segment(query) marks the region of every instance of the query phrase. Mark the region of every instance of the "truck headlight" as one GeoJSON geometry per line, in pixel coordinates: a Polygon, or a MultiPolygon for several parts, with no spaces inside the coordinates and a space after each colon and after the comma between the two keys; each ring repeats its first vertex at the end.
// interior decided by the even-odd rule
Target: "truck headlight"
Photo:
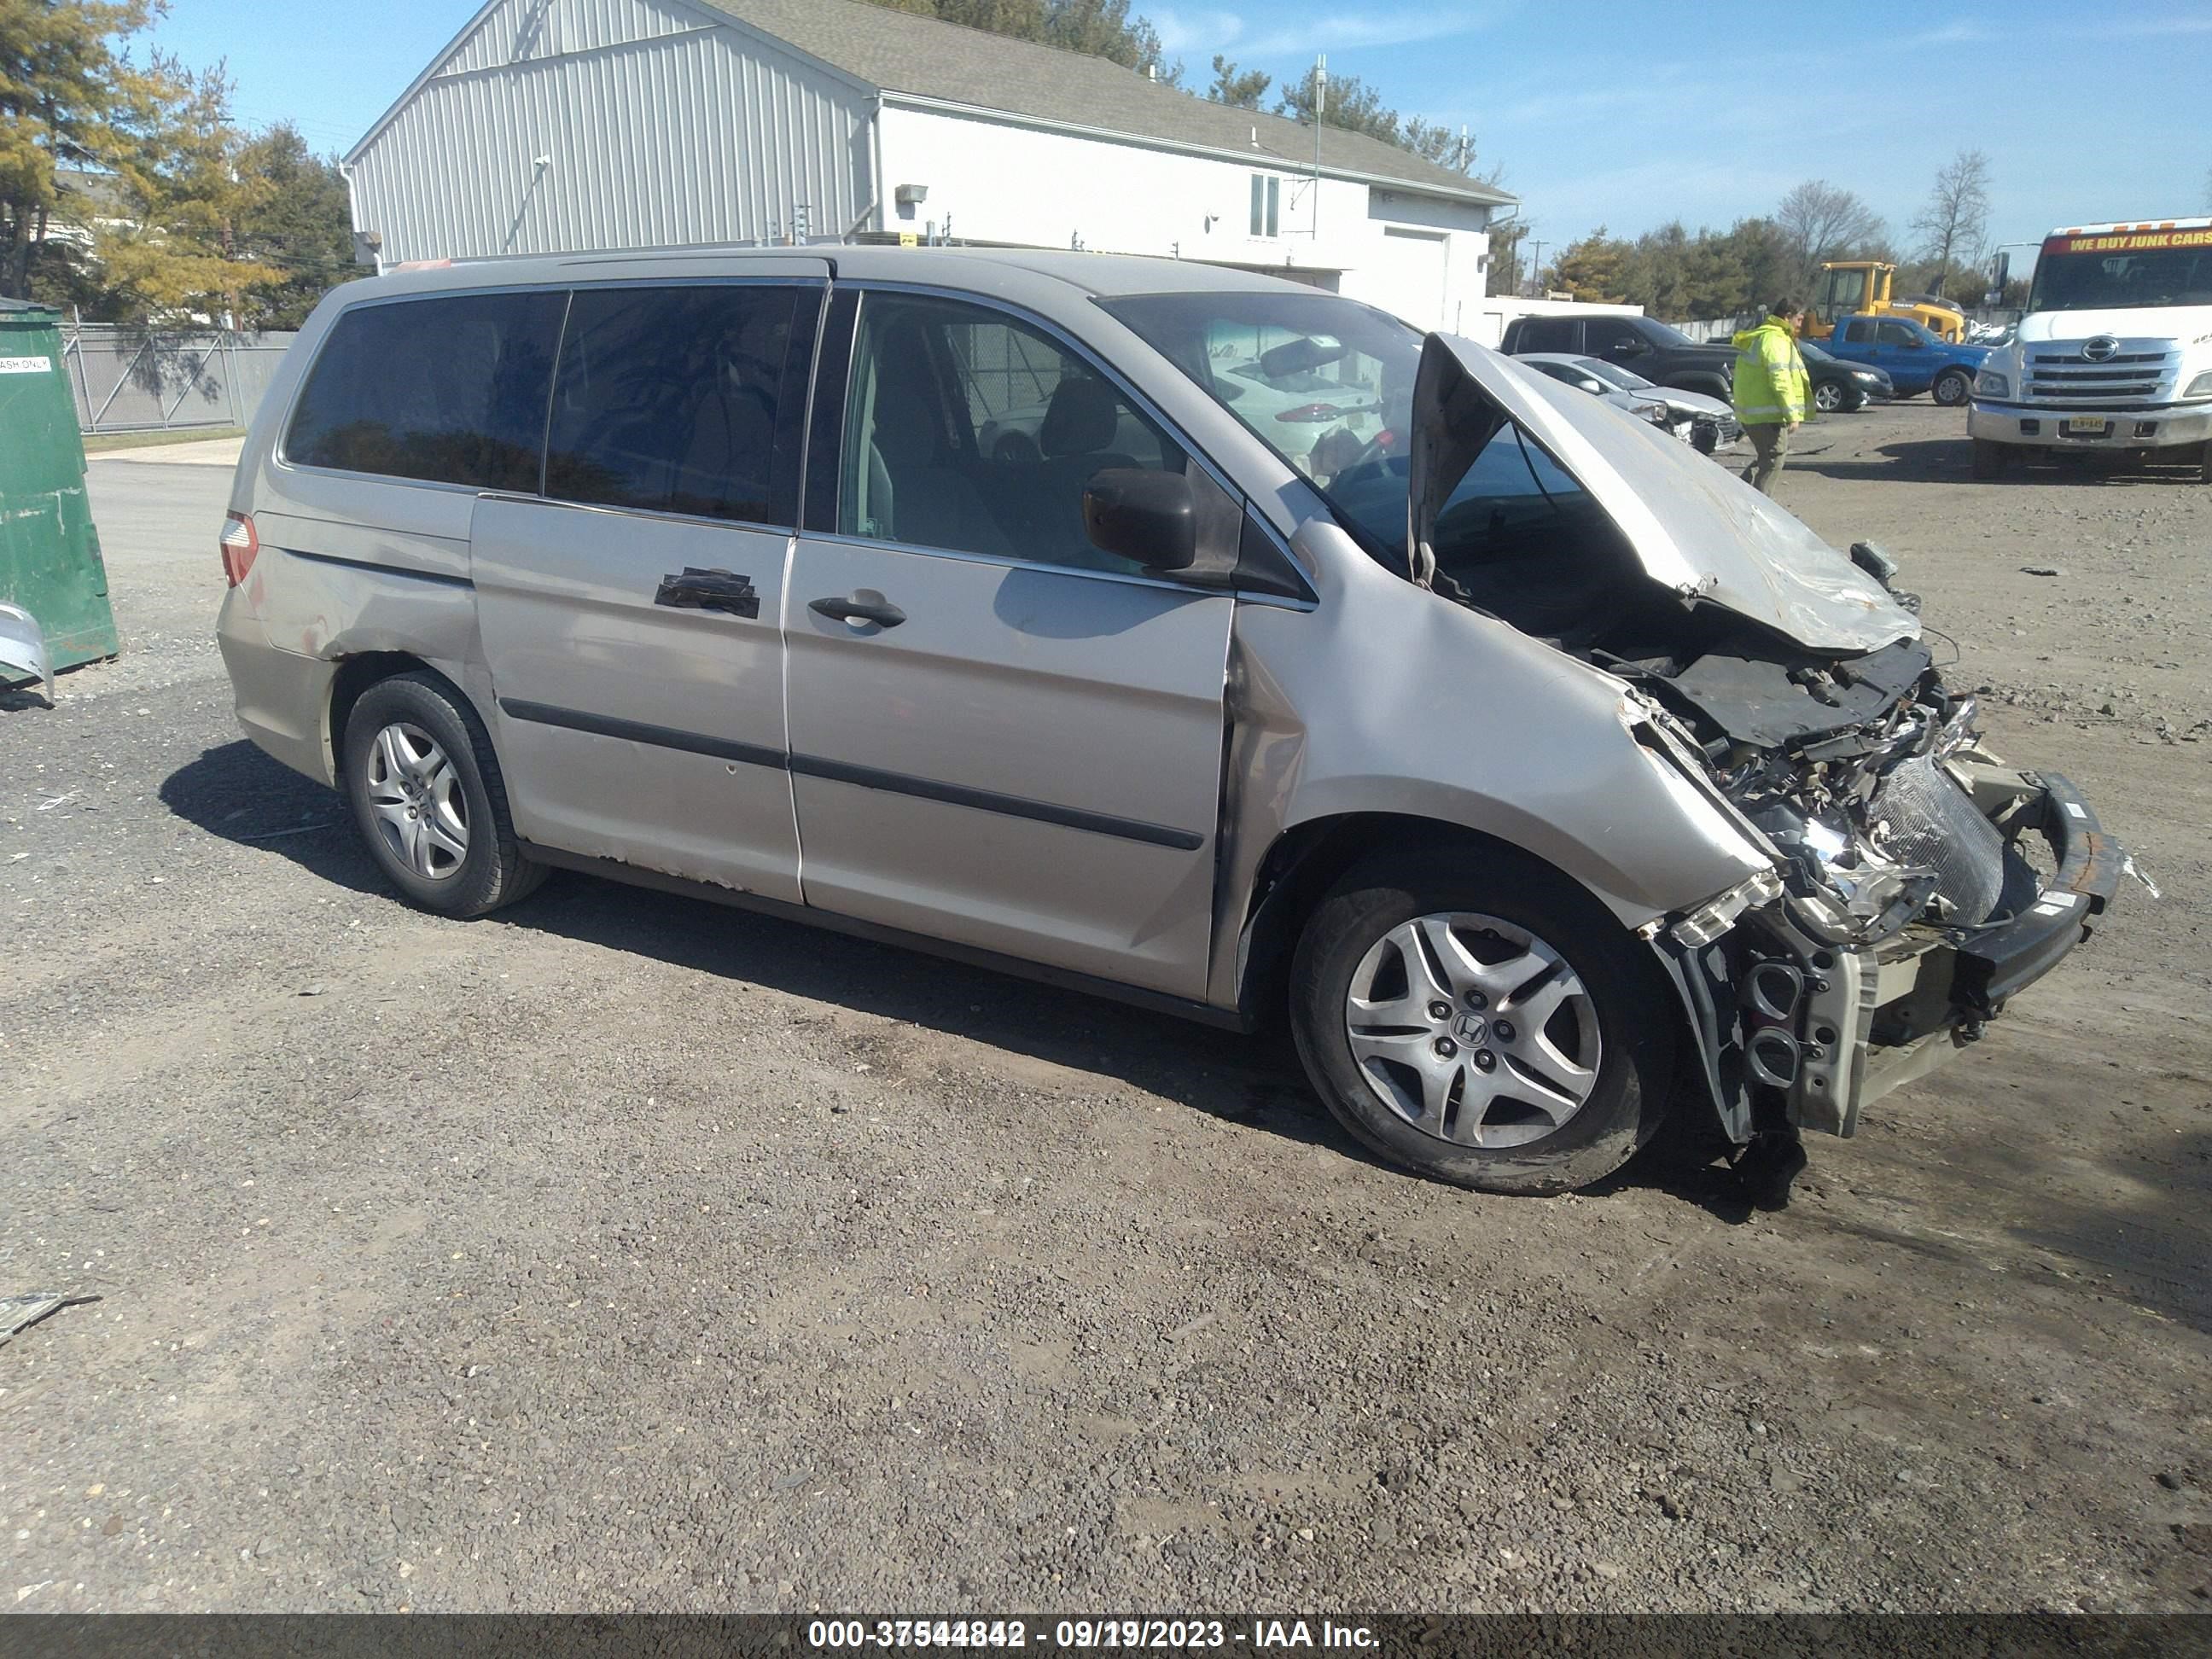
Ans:
{"type": "Polygon", "coordinates": [[[2001,398],[2008,398],[2010,394],[2009,378],[2003,374],[1984,368],[1977,374],[1975,387],[1976,395],[2001,398]]]}
{"type": "Polygon", "coordinates": [[[2212,397],[2212,370],[2208,370],[2197,375],[2191,380],[2183,394],[2184,398],[2212,397]]]}

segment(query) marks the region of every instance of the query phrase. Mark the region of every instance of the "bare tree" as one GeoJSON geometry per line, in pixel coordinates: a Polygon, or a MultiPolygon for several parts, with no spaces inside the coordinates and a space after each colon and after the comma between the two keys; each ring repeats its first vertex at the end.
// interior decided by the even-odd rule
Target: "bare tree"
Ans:
{"type": "Polygon", "coordinates": [[[1885,221],[1853,192],[1818,179],[1802,183],[1784,198],[1772,217],[1796,262],[1797,280],[1809,284],[1821,263],[1885,234],[1885,221]]]}
{"type": "Polygon", "coordinates": [[[1953,270],[1978,265],[1988,218],[1989,161],[1980,149],[1962,149],[1938,172],[1929,198],[1911,228],[1921,235],[1923,253],[1934,266],[1930,291],[1940,296],[1953,270]]]}

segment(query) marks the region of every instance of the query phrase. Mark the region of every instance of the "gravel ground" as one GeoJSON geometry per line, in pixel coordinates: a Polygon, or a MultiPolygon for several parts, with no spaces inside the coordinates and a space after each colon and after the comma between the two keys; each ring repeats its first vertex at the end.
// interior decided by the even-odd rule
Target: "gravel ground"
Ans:
{"type": "Polygon", "coordinates": [[[94,1294],[0,1347],[0,1607],[143,1609],[981,1608],[2203,1609],[2211,1573],[2211,1046],[2210,489],[2073,471],[1972,483],[1959,414],[1917,405],[1824,422],[1804,434],[1784,497],[1832,540],[1884,542],[1984,696],[2000,752],[2069,772],[2156,879],[1954,1068],[1880,1104],[1854,1141],[1820,1140],[1786,1211],[1753,1212],[1723,1176],[1644,1163],[1597,1195],[1504,1200],[1425,1184],[1373,1164],[1333,1128],[1275,1047],[814,932],[574,877],[494,920],[456,924],[404,909],[377,884],[335,800],[239,739],[212,635],[223,471],[95,460],[92,477],[126,654],[64,678],[58,711],[0,696],[0,896],[14,971],[0,987],[0,1288],[94,1294]]]}

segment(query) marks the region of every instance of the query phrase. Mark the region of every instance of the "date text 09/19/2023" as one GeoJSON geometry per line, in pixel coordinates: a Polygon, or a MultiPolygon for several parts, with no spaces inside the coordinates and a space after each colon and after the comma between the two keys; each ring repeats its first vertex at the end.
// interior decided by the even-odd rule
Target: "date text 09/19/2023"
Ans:
{"type": "Polygon", "coordinates": [[[1242,1621],[1204,1618],[970,1619],[838,1619],[810,1620],[807,1629],[808,1645],[817,1650],[1050,1647],[1079,1650],[1218,1649],[1241,1646],[1261,1650],[1329,1649],[1370,1650],[1381,1645],[1378,1634],[1364,1625],[1304,1619],[1251,1619],[1242,1621]]]}

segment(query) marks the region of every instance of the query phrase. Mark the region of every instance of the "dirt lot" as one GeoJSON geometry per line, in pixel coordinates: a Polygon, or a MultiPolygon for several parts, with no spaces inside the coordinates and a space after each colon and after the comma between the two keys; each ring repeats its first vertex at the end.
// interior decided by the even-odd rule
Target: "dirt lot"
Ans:
{"type": "Polygon", "coordinates": [[[576,878],[493,920],[456,925],[404,909],[377,884],[334,799],[239,740],[212,635],[223,471],[97,460],[92,475],[127,654],[65,678],[58,711],[0,697],[0,899],[13,972],[0,988],[1,1288],[96,1293],[0,1348],[0,1607],[455,1609],[655,1607],[2202,1608],[2212,1576],[2212,1041],[2204,1014],[2212,982],[2212,488],[2081,473],[1971,483],[1960,415],[1922,404],[1826,422],[1806,434],[1784,498],[1832,540],[1887,544],[1983,697],[1999,750],[2070,773],[2166,891],[2126,890],[2116,918],[1955,1068],[1882,1103],[1855,1141],[1820,1140],[1786,1212],[1752,1212],[1723,1178],[1638,1166],[1601,1195],[1517,1201],[1459,1194],[1376,1167],[1334,1131],[1273,1047],[830,936],[576,878]]]}

